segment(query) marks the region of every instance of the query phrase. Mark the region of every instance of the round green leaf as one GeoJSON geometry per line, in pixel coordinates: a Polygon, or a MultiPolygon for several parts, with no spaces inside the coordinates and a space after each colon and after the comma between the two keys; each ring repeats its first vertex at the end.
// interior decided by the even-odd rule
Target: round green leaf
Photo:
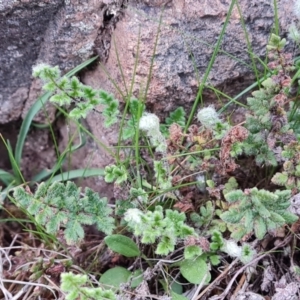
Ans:
{"type": "Polygon", "coordinates": [[[115,234],[117,235],[112,235],[105,237],[104,241],[111,250],[127,257],[135,257],[140,255],[140,252],[137,245],[129,238],[123,235],[121,235],[115,234]]]}
{"type": "Polygon", "coordinates": [[[119,288],[120,284],[125,283],[127,282],[131,275],[131,272],[126,269],[122,267],[115,267],[113,268],[108,270],[104,273],[103,274],[100,279],[99,282],[107,286],[107,288],[110,288],[111,286],[117,288],[119,288]]]}
{"type": "Polygon", "coordinates": [[[183,293],[183,289],[182,284],[178,284],[180,283],[174,281],[171,285],[170,288],[171,286],[171,291],[177,294],[181,295],[183,293]]]}
{"type": "Polygon", "coordinates": [[[206,284],[210,282],[211,276],[209,272],[208,267],[206,263],[201,256],[196,259],[187,259],[182,262],[180,266],[180,271],[183,277],[191,283],[196,284],[200,284],[202,281],[205,275],[206,275],[205,284],[206,282],[206,284]]]}

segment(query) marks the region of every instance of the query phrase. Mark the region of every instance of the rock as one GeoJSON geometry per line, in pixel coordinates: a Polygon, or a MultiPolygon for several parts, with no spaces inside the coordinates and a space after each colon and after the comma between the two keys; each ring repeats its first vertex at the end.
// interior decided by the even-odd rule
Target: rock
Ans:
{"type": "MultiPolygon", "coordinates": [[[[139,61],[134,87],[134,96],[139,96],[146,87],[159,23],[159,18],[162,11],[162,3],[167,3],[163,14],[160,34],[155,57],[151,81],[147,95],[147,108],[153,112],[163,115],[181,105],[189,109],[195,100],[199,85],[206,71],[213,53],[214,47],[224,24],[231,1],[207,0],[199,0],[145,1],[132,1],[124,13],[124,17],[119,21],[113,33],[113,37],[116,43],[120,61],[127,86],[129,86],[132,79],[140,28],[139,61]]],[[[224,36],[219,53],[208,76],[208,83],[213,86],[232,96],[236,95],[253,82],[253,72],[251,68],[251,59],[248,53],[247,44],[241,18],[238,10],[235,6],[224,36]]],[[[271,33],[274,19],[274,11],[271,3],[261,0],[241,0],[239,4],[253,53],[262,59],[266,52],[266,44],[271,33]]],[[[97,82],[101,88],[113,91],[118,98],[123,98],[109,81],[100,66],[92,72],[88,72],[84,78],[85,82],[93,84],[97,82]]],[[[112,47],[105,67],[124,93],[126,89],[118,65],[116,50],[112,47]]],[[[290,1],[279,1],[280,24],[281,32],[286,32],[292,16],[292,7],[290,1]]],[[[203,101],[215,99],[215,95],[207,90],[204,95],[203,101]]]]}
{"type": "Polygon", "coordinates": [[[32,66],[40,62],[47,63],[54,66],[59,65],[62,71],[66,72],[90,57],[94,54],[95,41],[104,31],[103,15],[110,7],[110,1],[86,0],[3,0],[0,5],[0,66],[0,123],[6,123],[17,119],[24,115],[36,99],[37,93],[36,89],[37,83],[31,78],[32,66]]]}

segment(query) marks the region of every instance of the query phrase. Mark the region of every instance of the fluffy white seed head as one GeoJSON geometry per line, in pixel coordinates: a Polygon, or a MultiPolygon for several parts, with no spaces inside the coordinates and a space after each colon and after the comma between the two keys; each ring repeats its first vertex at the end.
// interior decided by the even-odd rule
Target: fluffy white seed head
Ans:
{"type": "Polygon", "coordinates": [[[139,125],[139,129],[143,131],[151,133],[152,132],[159,132],[159,119],[155,114],[149,113],[145,113],[140,119],[139,125]]]}
{"type": "Polygon", "coordinates": [[[218,114],[213,106],[209,106],[198,111],[197,118],[199,122],[201,122],[202,125],[208,129],[213,129],[213,128],[216,124],[221,122],[221,120],[219,118],[218,114]]]}
{"type": "Polygon", "coordinates": [[[240,258],[242,253],[242,247],[238,246],[236,242],[233,240],[224,240],[224,245],[221,250],[223,251],[232,257],[236,258],[240,258]]]}
{"type": "Polygon", "coordinates": [[[141,223],[141,218],[142,212],[138,209],[136,208],[132,208],[127,210],[124,216],[124,220],[129,223],[137,224],[141,223]]]}
{"type": "Polygon", "coordinates": [[[196,180],[197,182],[196,184],[198,188],[201,192],[205,192],[206,190],[206,179],[204,174],[198,174],[200,175],[196,176],[196,180]]]}

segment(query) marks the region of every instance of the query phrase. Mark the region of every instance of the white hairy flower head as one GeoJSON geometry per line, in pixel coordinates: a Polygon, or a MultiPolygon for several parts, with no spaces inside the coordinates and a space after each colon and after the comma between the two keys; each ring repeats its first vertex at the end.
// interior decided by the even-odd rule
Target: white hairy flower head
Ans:
{"type": "Polygon", "coordinates": [[[141,217],[142,213],[139,209],[135,208],[130,208],[132,209],[129,209],[125,212],[124,219],[127,222],[136,225],[141,223],[141,217]]]}
{"type": "Polygon", "coordinates": [[[145,113],[141,118],[139,124],[139,129],[145,132],[146,134],[150,139],[152,146],[156,147],[156,151],[159,152],[165,153],[167,149],[167,145],[164,137],[160,131],[159,122],[160,124],[159,119],[155,114],[149,113],[145,113]]]}
{"type": "Polygon", "coordinates": [[[209,106],[207,107],[202,109],[198,111],[197,117],[198,121],[200,121],[203,126],[208,129],[213,129],[213,128],[216,124],[221,122],[221,120],[219,118],[218,114],[213,106],[209,106]]]}
{"type": "Polygon", "coordinates": [[[196,176],[196,180],[197,182],[196,184],[198,188],[201,192],[205,192],[206,190],[206,179],[204,174],[198,174],[200,175],[196,176]]]}
{"type": "Polygon", "coordinates": [[[139,129],[146,132],[150,134],[159,132],[159,119],[155,114],[149,113],[145,113],[140,119],[139,125],[139,129]]]}
{"type": "Polygon", "coordinates": [[[238,246],[236,242],[233,240],[224,240],[224,244],[222,248],[220,249],[232,257],[236,258],[240,258],[242,254],[242,247],[238,246]]]}

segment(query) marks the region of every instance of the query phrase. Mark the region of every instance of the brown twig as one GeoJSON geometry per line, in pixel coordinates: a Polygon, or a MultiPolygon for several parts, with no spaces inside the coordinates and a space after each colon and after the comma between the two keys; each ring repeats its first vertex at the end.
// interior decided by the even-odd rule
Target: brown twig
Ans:
{"type": "Polygon", "coordinates": [[[239,259],[235,259],[218,277],[208,286],[202,292],[196,299],[198,300],[199,299],[207,293],[211,291],[216,284],[217,286],[220,282],[227,274],[238,261],[239,263],[239,259]]]}
{"type": "Polygon", "coordinates": [[[276,246],[271,250],[257,257],[247,264],[245,265],[237,271],[231,280],[222,294],[215,297],[212,297],[211,300],[222,300],[226,297],[230,290],[237,277],[243,272],[250,266],[257,262],[263,258],[267,256],[272,252],[278,248],[281,247],[285,246],[288,242],[289,243],[292,237],[292,235],[288,235],[285,240],[281,243],[276,246]]]}

